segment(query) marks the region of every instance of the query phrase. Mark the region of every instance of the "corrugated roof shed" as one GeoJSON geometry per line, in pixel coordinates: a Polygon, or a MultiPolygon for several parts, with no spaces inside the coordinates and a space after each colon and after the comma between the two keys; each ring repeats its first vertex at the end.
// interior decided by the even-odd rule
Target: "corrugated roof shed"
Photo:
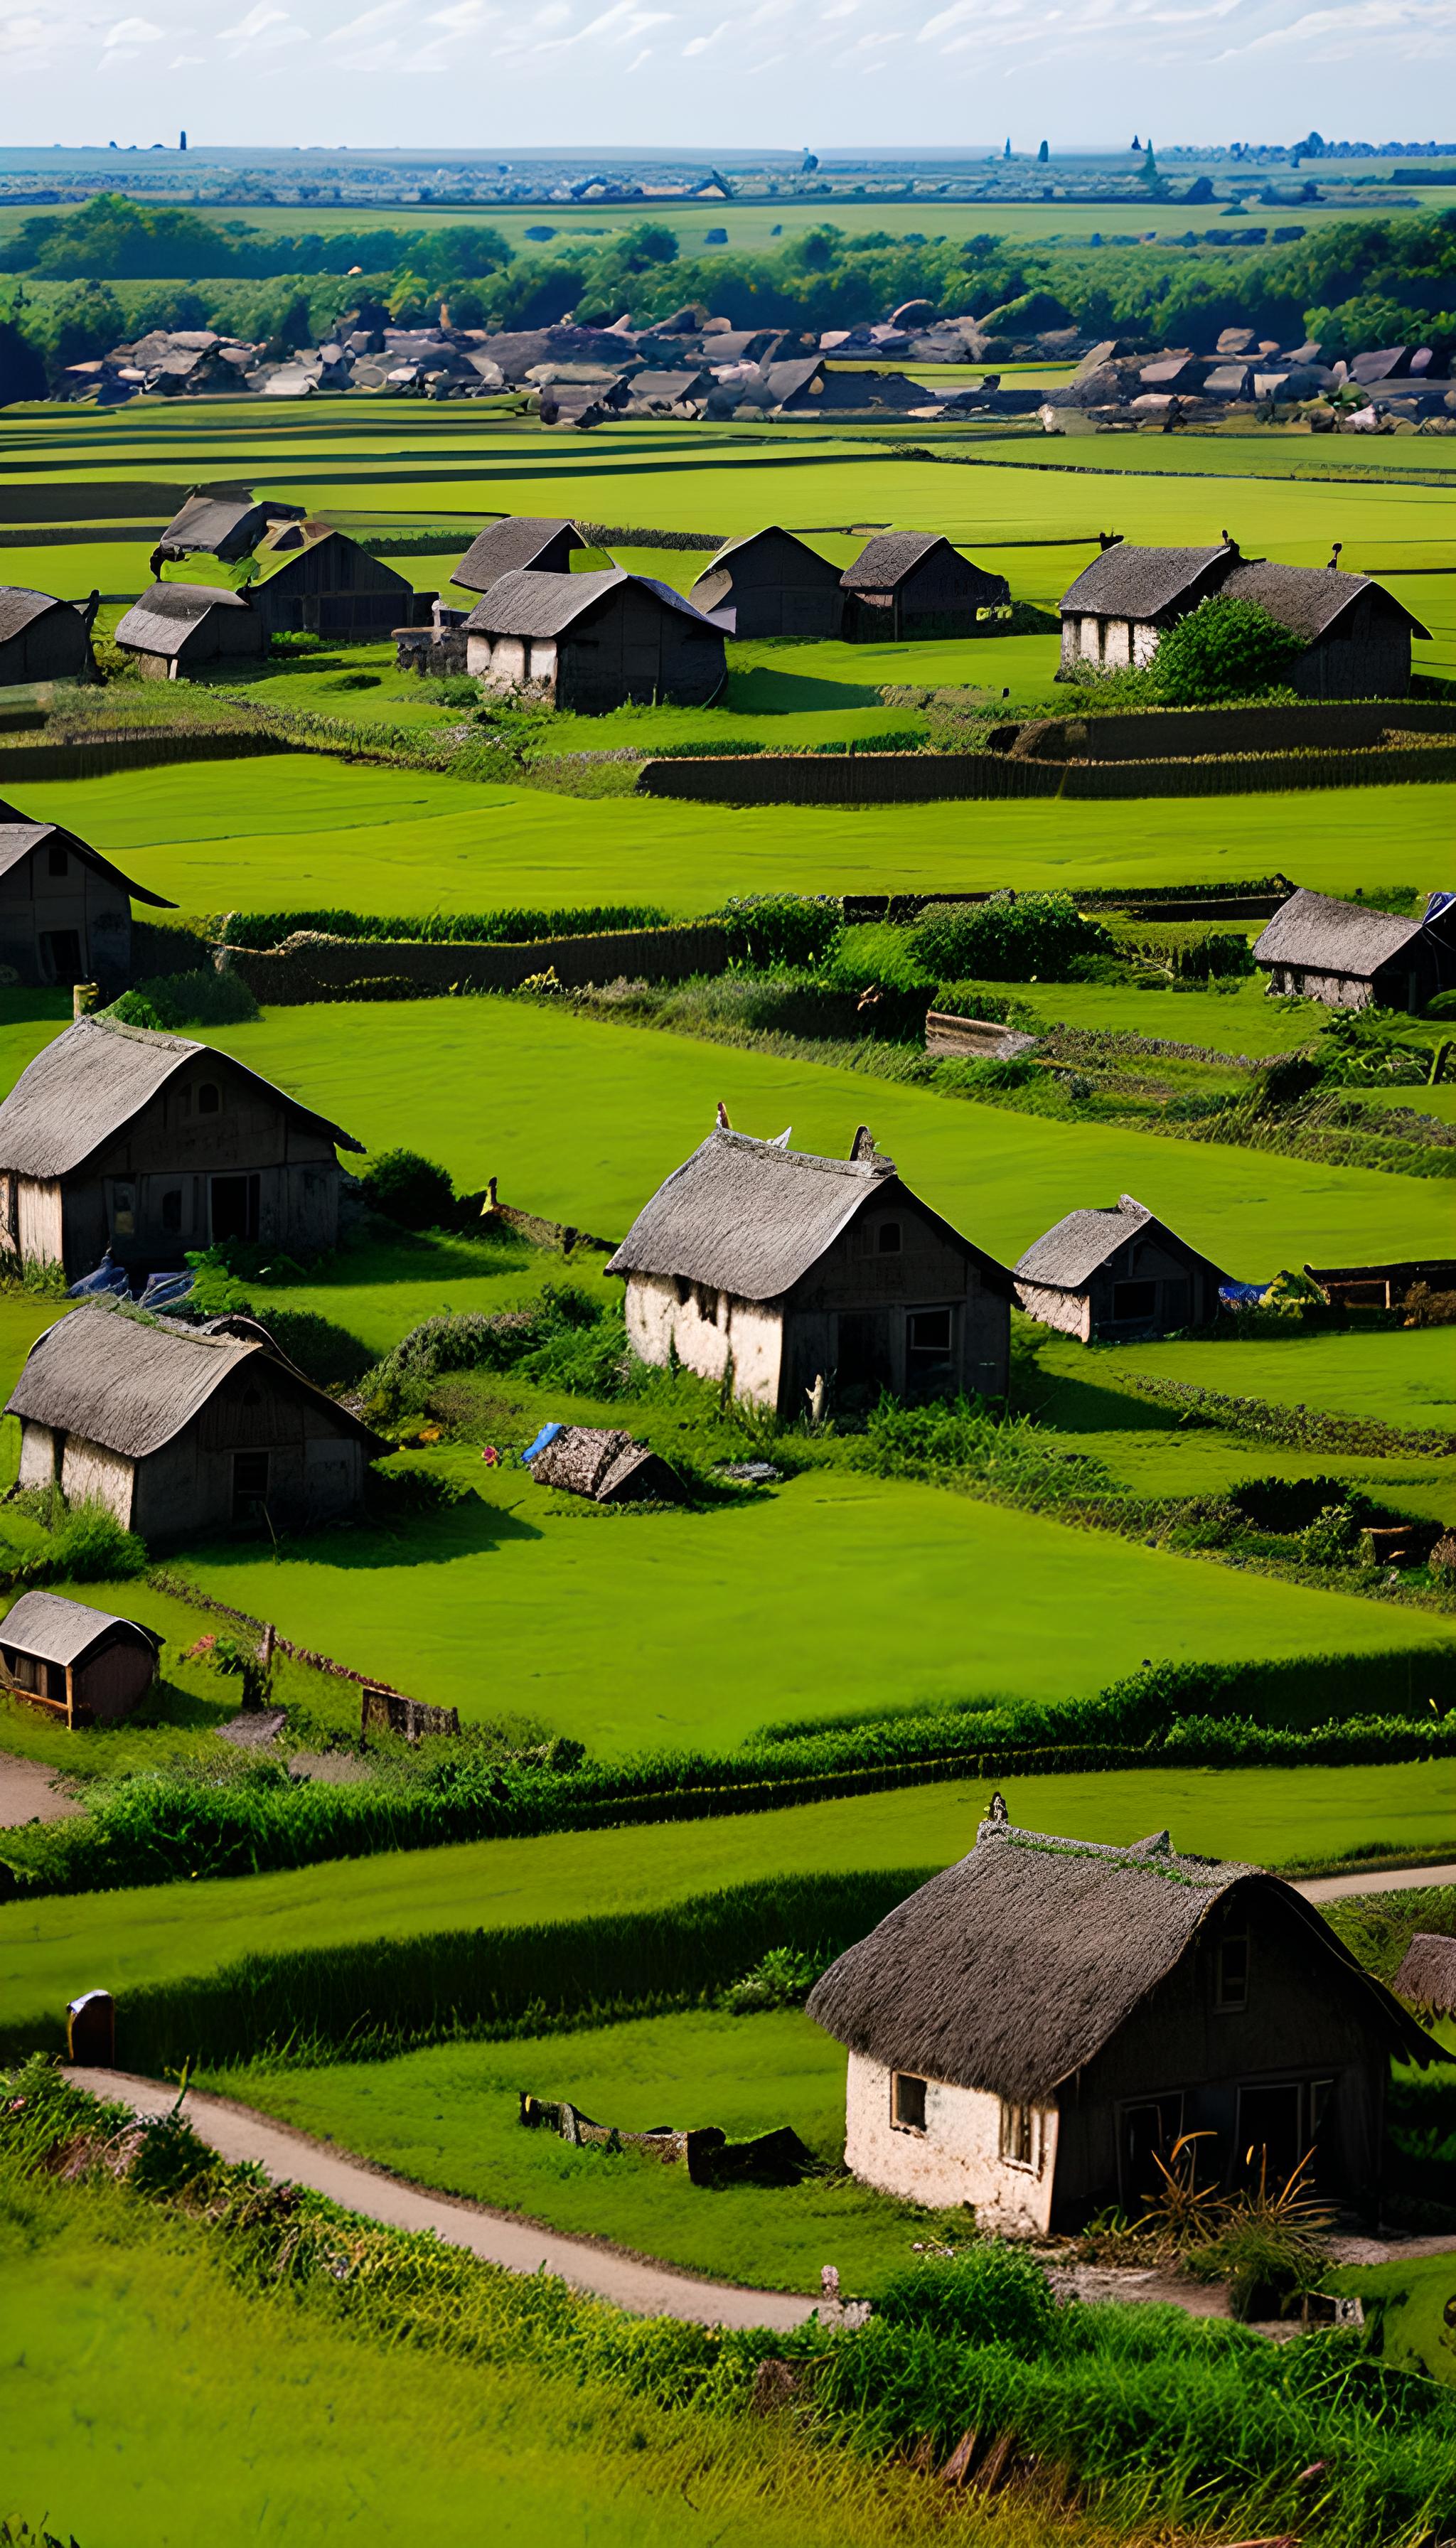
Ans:
{"type": "Polygon", "coordinates": [[[1206,548],[1139,547],[1121,541],[1090,561],[1063,594],[1059,606],[1063,613],[1118,617],[1146,622],[1175,607],[1215,567],[1235,554],[1224,544],[1206,548]]]}
{"type": "Polygon", "coordinates": [[[479,533],[452,574],[452,582],[466,590],[485,592],[505,573],[532,568],[540,555],[565,535],[569,553],[588,546],[572,522],[563,517],[510,516],[489,525],[479,533]]]}
{"type": "Polygon", "coordinates": [[[0,1169],[28,1177],[51,1179],[71,1173],[124,1130],[187,1063],[206,1053],[224,1074],[235,1074],[347,1150],[359,1152],[364,1146],[339,1128],[231,1058],[193,1041],[133,1027],[106,1018],[82,1017],[38,1053],[0,1106],[0,1169]]]}
{"type": "Polygon", "coordinates": [[[157,1648],[162,1641],[138,1623],[41,1590],[24,1592],[0,1623],[0,1644],[62,1667],[78,1663],[109,1630],[120,1627],[157,1648]]]}
{"type": "Polygon", "coordinates": [[[1423,921],[1382,912],[1303,888],[1296,890],[1268,922],[1253,946],[1254,959],[1263,964],[1305,966],[1365,979],[1409,950],[1422,935],[1423,921]]]}
{"type": "Polygon", "coordinates": [[[1211,1914],[1239,1893],[1276,1895],[1309,1931],[1311,1952],[1343,1968],[1389,2035],[1392,2050],[1425,2064],[1438,2049],[1291,1886],[1252,1866],[1177,1855],[1163,1833],[1125,1849],[1021,1830],[1005,1822],[985,1822],[969,1855],[918,1890],[828,1969],[809,1996],[808,2013],[825,2031],[863,2055],[890,2066],[1018,2101],[1042,2101],[1095,2056],[1177,1963],[1211,1914]]]}
{"type": "Polygon", "coordinates": [[[7,873],[37,849],[52,840],[64,845],[68,852],[117,884],[131,899],[158,908],[175,908],[176,904],[132,880],[118,867],[65,829],[56,825],[5,820],[6,809],[0,804],[0,875],[7,873]]]}
{"type": "Polygon", "coordinates": [[[130,1459],[144,1459],[180,1434],[239,1364],[257,1360],[290,1390],[307,1394],[328,1408],[340,1429],[382,1449],[367,1427],[258,1344],[136,1315],[110,1305],[87,1302],[46,1330],[32,1348],[4,1411],[79,1436],[130,1459]]]}

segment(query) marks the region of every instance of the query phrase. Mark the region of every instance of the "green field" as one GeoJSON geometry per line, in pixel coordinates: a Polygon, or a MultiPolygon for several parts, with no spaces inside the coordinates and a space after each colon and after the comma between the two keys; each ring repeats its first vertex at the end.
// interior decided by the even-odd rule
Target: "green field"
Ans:
{"type": "MultiPolygon", "coordinates": [[[[1086,1367],[1090,1379],[1119,1381],[1140,1374],[1189,1382],[1206,1389],[1380,1419],[1401,1428],[1456,1431],[1456,1336],[1449,1327],[1388,1332],[1293,1333],[1287,1338],[1243,1340],[1237,1343],[1156,1342],[1130,1351],[1099,1347],[1086,1367]]],[[[1068,1348],[1052,1345],[1043,1359],[1063,1371],[1076,1368],[1068,1348]]]]}
{"type": "Polygon", "coordinates": [[[1369,2316],[1377,2311],[1382,2333],[1382,2358],[1395,2369],[1419,2373],[1456,2386],[1456,2256],[1449,2253],[1395,2260],[1386,2264],[1345,2267],[1330,2277],[1331,2289],[1362,2296],[1369,2316]]]}
{"type": "Polygon", "coordinates": [[[628,2131],[717,2124],[737,2140],[788,2124],[826,2167],[838,2170],[843,2156],[846,2057],[843,2048],[796,2009],[740,2018],[702,2011],[500,2043],[448,2044],[388,2060],[315,2067],[258,2063],[199,2076],[198,2087],[228,2095],[419,2182],[710,2274],[764,2288],[815,2291],[824,2262],[837,2263],[847,2291],[871,2291],[882,2272],[908,2262],[912,2240],[936,2233],[925,2214],[836,2176],[787,2187],[693,2188],[684,2173],[634,2156],[573,2148],[549,2134],[520,2128],[516,2091],[523,2086],[543,2099],[568,2098],[591,2116],[628,2131]]]}
{"type": "MultiPolygon", "coordinates": [[[[949,1782],[738,1817],[462,1845],[264,1874],[112,1893],[0,1904],[0,2022],[12,2029],[55,2028],[75,1992],[102,1984],[118,1993],[216,1970],[247,1956],[461,1929],[498,1929],[669,1904],[716,1888],[786,1873],[947,1865],[971,1847],[988,1799],[985,1783],[949,1782]]],[[[1408,1858],[1456,1856],[1456,1803],[1449,1780],[1419,1764],[1340,1769],[1119,1772],[1034,1775],[1001,1781],[1014,1819],[1026,1827],[1123,1843],[1166,1827],[1180,1850],[1277,1864],[1334,1859],[1361,1845],[1408,1858]]]]}
{"type": "Polygon", "coordinates": [[[645,2395],[487,2357],[463,2361],[357,2333],[319,2301],[248,2289],[201,2231],[104,2185],[8,2188],[0,2244],[0,2381],[4,2497],[9,2515],[112,2548],[231,2548],[288,2540],[334,2548],[359,2540],[477,2539],[529,2548],[544,2535],[600,2548],[714,2548],[725,2541],[774,2548],[869,2548],[882,2534],[885,2479],[861,2472],[847,2455],[819,2464],[779,2423],[747,2427],[658,2407],[645,2395]]]}

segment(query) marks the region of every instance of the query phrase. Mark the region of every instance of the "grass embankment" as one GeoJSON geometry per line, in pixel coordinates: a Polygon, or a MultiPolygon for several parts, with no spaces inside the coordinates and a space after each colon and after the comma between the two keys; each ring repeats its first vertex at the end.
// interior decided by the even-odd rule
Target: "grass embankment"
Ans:
{"type": "MultiPolygon", "coordinates": [[[[953,1782],[714,1820],[479,1843],[322,1865],[284,1872],[0,1905],[0,2019],[13,2041],[53,2041],[69,1997],[102,1983],[120,1996],[217,1972],[250,1956],[506,1928],[668,1906],[717,1888],[777,1876],[942,1866],[965,1854],[987,1805],[987,1782],[953,1782]]],[[[1272,1864],[1329,1862],[1361,1849],[1410,1861],[1456,1856],[1456,1818],[1448,1788],[1422,1764],[1333,1769],[1123,1772],[1041,1774],[1002,1780],[1014,1819],[1028,1827],[1122,1843],[1166,1826],[1183,1850],[1272,1864]]]]}
{"type": "MultiPolygon", "coordinates": [[[[1456,1337],[1451,1328],[1302,1334],[1293,1323],[1289,1336],[1239,1339],[1231,1348],[1224,1339],[1156,1342],[1134,1349],[1098,1348],[1080,1367],[1096,1386],[1105,1378],[1115,1384],[1146,1376],[1183,1381],[1217,1391],[1377,1419],[1399,1428],[1456,1430],[1456,1337]]],[[[1044,1365],[1068,1373],[1077,1368],[1071,1349],[1053,1342],[1042,1356],[1044,1365]]]]}

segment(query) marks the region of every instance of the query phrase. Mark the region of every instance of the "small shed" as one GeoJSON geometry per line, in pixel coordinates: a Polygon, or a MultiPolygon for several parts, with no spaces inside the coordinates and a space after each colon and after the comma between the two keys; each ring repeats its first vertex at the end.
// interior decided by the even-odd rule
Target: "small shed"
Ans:
{"type": "Polygon", "coordinates": [[[157,583],[123,614],[115,633],[117,646],[136,657],[139,673],[157,679],[191,678],[215,665],[264,655],[269,632],[248,594],[205,586],[157,583]]]}
{"type": "Polygon", "coordinates": [[[977,635],[981,612],[1000,608],[1010,600],[1007,580],[973,564],[941,535],[897,531],[870,539],[841,580],[846,598],[845,634],[867,643],[977,635]]]}
{"type": "Polygon", "coordinates": [[[1081,668],[1110,671],[1141,668],[1151,661],[1163,631],[1220,589],[1234,553],[1225,544],[1202,548],[1140,548],[1118,539],[1090,562],[1061,596],[1061,676],[1070,678],[1081,668]]]}
{"type": "Polygon", "coordinates": [[[0,587],[0,687],[59,679],[88,680],[94,675],[88,620],[80,606],[29,588],[0,587]]]}
{"type": "Polygon", "coordinates": [[[546,1437],[524,1455],[535,1484],[579,1495],[603,1503],[648,1501],[681,1502],[682,1486],[669,1464],[625,1430],[564,1425],[545,1427],[546,1437]]]}
{"type": "Polygon", "coordinates": [[[602,714],[630,701],[704,705],[716,695],[727,674],[723,632],[668,585],[615,568],[586,574],[558,575],[521,570],[498,579],[466,619],[468,669],[491,692],[533,692],[565,710],[602,714]]]}
{"type": "Polygon", "coordinates": [[[1037,2232],[1073,2230],[1110,2204],[1136,2214],[1181,2136],[1199,2133],[1199,2179],[1230,2189],[1261,2174],[1278,2188],[1310,2152],[1320,2193],[1373,2218],[1380,2203],[1385,2096],[1392,2056],[1426,2066],[1444,2053],[1292,1886],[1258,1867],[1175,1853],[1166,1831],[1123,1848],[1016,1828],[998,1798],[970,1853],[911,1895],[823,1974],[808,1999],[808,2015],[849,2049],[846,2165],[883,2192],[936,2208],[972,2204],[980,2226],[1037,2232]]]}
{"type": "Polygon", "coordinates": [[[1017,1298],[1027,1315],[1086,1343],[1145,1341],[1171,1331],[1211,1324],[1219,1313],[1220,1288],[1228,1276],[1134,1198],[1124,1194],[1113,1207],[1081,1209],[1066,1216],[1023,1254],[1015,1269],[1017,1298]]]}
{"type": "Polygon", "coordinates": [[[60,1489],[68,1501],[102,1502],[125,1528],[160,1543],[229,1529],[296,1528],[345,1519],[361,1507],[367,1465],[388,1446],[265,1344],[156,1318],[145,1320],[112,1304],[88,1303],[65,1316],[33,1345],[5,1410],[21,1418],[20,1486],[60,1489]]]}
{"type": "Polygon", "coordinates": [[[0,1623],[0,1666],[11,1691],[65,1719],[67,1726],[114,1722],[130,1714],[155,1682],[161,1639],[134,1621],[42,1590],[24,1592],[0,1623]]]}
{"type": "Polygon", "coordinates": [[[916,1197],[863,1129],[848,1160],[803,1153],[719,1127],[649,1200],[604,1270],[625,1277],[627,1335],[642,1360],[667,1366],[672,1360],[791,1419],[819,1381],[838,1390],[914,1396],[967,1390],[998,1397],[1007,1389],[1011,1278],[1006,1270],[916,1197]]]}
{"type": "Polygon", "coordinates": [[[247,557],[274,522],[303,519],[303,508],[270,499],[255,500],[248,487],[193,490],[161,534],[153,561],[153,574],[159,573],[161,562],[174,562],[194,553],[210,554],[231,565],[247,557]]]}
{"type": "Polygon", "coordinates": [[[725,630],[741,640],[784,636],[838,637],[842,632],[846,601],[839,571],[799,537],[774,525],[725,544],[693,586],[689,597],[695,609],[716,616],[725,630]]]}
{"type": "Polygon", "coordinates": [[[157,908],[174,908],[168,900],[136,882],[70,832],[59,825],[6,820],[0,807],[0,962],[12,968],[29,988],[95,980],[109,998],[117,995],[131,978],[132,901],[157,908]]]}
{"type": "Polygon", "coordinates": [[[1088,564],[1061,597],[1061,678],[1072,678],[1080,669],[1115,671],[1147,666],[1167,629],[1215,593],[1257,604],[1303,640],[1305,650],[1286,675],[1289,685],[1313,697],[1403,697],[1410,686],[1411,639],[1430,633],[1398,601],[1367,576],[1245,559],[1232,539],[1208,548],[1145,548],[1118,540],[1088,564]]]}
{"type": "Polygon", "coordinates": [[[94,1269],[108,1248],[116,1262],[136,1272],[179,1266],[185,1251],[232,1237],[312,1254],[336,1244],[341,1172],[336,1152],[363,1148],[350,1135],[228,1055],[196,1042],[86,1015],[41,1049],[0,1105],[0,1260],[60,1264],[69,1283],[94,1269]]]}
{"type": "Polygon", "coordinates": [[[1424,1932],[1414,1933],[1392,1985],[1398,1997],[1415,2006],[1430,2020],[1456,2016],[1456,1936],[1424,1932]]]}
{"type": "Polygon", "coordinates": [[[573,522],[561,517],[506,516],[488,525],[474,540],[452,575],[452,583],[467,591],[484,594],[505,574],[523,570],[555,574],[570,573],[573,554],[589,546],[573,522]]]}
{"type": "Polygon", "coordinates": [[[1456,986],[1456,894],[1431,894],[1418,920],[1300,888],[1281,905],[1253,945],[1254,959],[1269,970],[1269,993],[1307,997],[1327,1005],[1360,1009],[1375,1005],[1419,1012],[1437,992],[1456,986]]]}
{"type": "Polygon", "coordinates": [[[268,635],[303,631],[345,643],[387,640],[399,626],[428,624],[435,592],[416,592],[407,577],[322,520],[309,519],[273,524],[255,550],[259,579],[250,589],[250,599],[268,635]]]}

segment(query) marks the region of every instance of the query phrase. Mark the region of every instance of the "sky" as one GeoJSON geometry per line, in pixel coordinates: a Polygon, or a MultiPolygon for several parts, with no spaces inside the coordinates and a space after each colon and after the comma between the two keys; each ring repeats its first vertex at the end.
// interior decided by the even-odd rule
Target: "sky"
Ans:
{"type": "Polygon", "coordinates": [[[1456,140],[1456,0],[378,0],[362,8],[332,0],[143,0],[134,15],[74,0],[0,0],[0,143],[149,143],[187,130],[193,143],[511,150],[534,146],[824,147],[1013,144],[1017,149],[1125,147],[1135,132],[1163,140],[1288,140],[1317,128],[1328,138],[1456,140]]]}

